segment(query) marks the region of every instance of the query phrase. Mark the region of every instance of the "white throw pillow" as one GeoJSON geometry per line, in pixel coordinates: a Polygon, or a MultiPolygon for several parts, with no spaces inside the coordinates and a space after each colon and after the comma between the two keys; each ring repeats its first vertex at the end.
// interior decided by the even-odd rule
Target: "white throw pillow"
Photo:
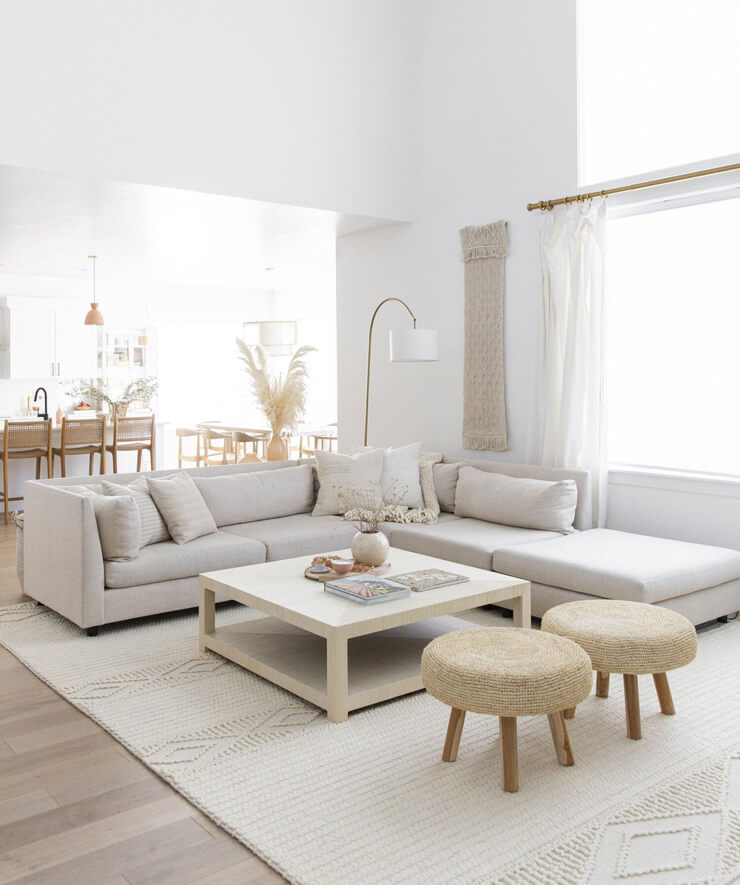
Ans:
{"type": "Polygon", "coordinates": [[[92,499],[92,504],[95,514],[100,539],[103,558],[110,561],[128,561],[138,557],[141,544],[141,521],[138,508],[132,496],[118,497],[108,497],[96,494],[92,499]]]}
{"type": "Polygon", "coordinates": [[[383,450],[378,449],[352,455],[340,454],[319,450],[315,452],[319,488],[313,512],[313,516],[342,515],[348,510],[359,506],[365,509],[376,509],[383,505],[382,487],[381,483],[383,471],[384,455],[383,450]]]}
{"type": "Polygon", "coordinates": [[[577,487],[574,480],[552,482],[526,478],[513,477],[463,465],[459,470],[459,476],[455,496],[455,515],[462,517],[470,517],[500,524],[564,533],[572,533],[577,501],[577,487]]]}
{"type": "Polygon", "coordinates": [[[381,482],[383,502],[388,505],[400,505],[413,509],[425,507],[420,481],[420,442],[402,447],[377,450],[364,446],[360,451],[382,451],[384,456],[383,470],[381,482]]]}
{"type": "Polygon", "coordinates": [[[181,472],[161,479],[148,477],[146,479],[152,498],[165,521],[172,539],[178,544],[184,544],[197,538],[217,531],[216,523],[203,498],[189,474],[181,472]]]}
{"type": "Polygon", "coordinates": [[[142,477],[128,485],[124,485],[102,480],[102,493],[107,496],[133,496],[141,517],[141,547],[169,540],[170,536],[166,523],[159,511],[150,493],[147,485],[146,478],[142,477]]]}

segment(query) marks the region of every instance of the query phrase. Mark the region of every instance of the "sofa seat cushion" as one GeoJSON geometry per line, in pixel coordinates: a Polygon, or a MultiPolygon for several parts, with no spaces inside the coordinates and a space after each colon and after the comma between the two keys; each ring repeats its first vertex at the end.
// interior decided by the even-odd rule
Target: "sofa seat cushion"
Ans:
{"type": "Polygon", "coordinates": [[[178,544],[172,541],[166,541],[144,547],[136,559],[123,562],[105,562],[105,588],[117,589],[196,576],[203,572],[264,562],[266,557],[265,546],[256,540],[219,531],[198,538],[185,544],[178,544]]]}
{"type": "Polygon", "coordinates": [[[652,537],[606,529],[594,529],[572,535],[529,545],[499,549],[493,556],[494,569],[527,580],[604,598],[654,603],[684,595],[730,581],[740,577],[740,552],[730,549],[652,537]]]}
{"type": "Polygon", "coordinates": [[[478,568],[491,569],[494,551],[502,547],[521,544],[525,545],[545,539],[564,537],[558,533],[508,526],[448,515],[434,525],[398,525],[389,529],[391,546],[456,562],[478,568]]]}
{"type": "Polygon", "coordinates": [[[357,530],[355,526],[341,517],[328,515],[316,517],[309,514],[297,514],[280,518],[257,521],[224,527],[222,531],[261,542],[267,548],[267,560],[271,561],[306,555],[311,556],[322,554],[334,553],[349,547],[357,530]]]}

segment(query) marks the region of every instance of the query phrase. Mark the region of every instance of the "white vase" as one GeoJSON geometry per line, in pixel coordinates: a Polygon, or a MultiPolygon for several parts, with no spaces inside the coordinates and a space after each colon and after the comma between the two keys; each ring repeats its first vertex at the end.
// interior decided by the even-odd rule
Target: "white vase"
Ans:
{"type": "Polygon", "coordinates": [[[374,566],[383,565],[387,559],[390,545],[386,535],[379,531],[377,532],[358,532],[354,537],[351,545],[351,549],[354,559],[359,563],[374,566]]]}

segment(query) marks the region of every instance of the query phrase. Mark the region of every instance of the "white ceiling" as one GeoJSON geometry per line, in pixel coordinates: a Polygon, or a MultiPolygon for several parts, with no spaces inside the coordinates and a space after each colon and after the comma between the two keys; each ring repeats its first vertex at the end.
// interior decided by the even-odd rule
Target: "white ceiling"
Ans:
{"type": "Polygon", "coordinates": [[[89,254],[98,254],[97,280],[150,285],[183,285],[215,288],[278,288],[281,280],[295,279],[318,263],[333,260],[335,236],[384,224],[386,220],[173,189],[76,177],[55,173],[0,165],[0,275],[26,276],[72,280],[90,277],[89,254]]]}

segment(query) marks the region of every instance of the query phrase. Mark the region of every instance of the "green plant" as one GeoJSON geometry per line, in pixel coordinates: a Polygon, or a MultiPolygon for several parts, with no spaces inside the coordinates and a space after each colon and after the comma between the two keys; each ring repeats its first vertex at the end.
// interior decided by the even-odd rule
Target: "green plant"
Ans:
{"type": "Polygon", "coordinates": [[[158,391],[158,380],[152,376],[148,376],[130,381],[124,388],[114,392],[107,381],[100,379],[97,383],[83,379],[77,379],[68,386],[67,391],[72,398],[93,402],[103,402],[108,404],[111,408],[136,402],[148,402],[158,391]]]}
{"type": "Polygon", "coordinates": [[[305,413],[308,372],[304,356],[317,349],[307,345],[299,347],[291,358],[285,376],[273,376],[270,371],[268,357],[261,346],[247,346],[241,339],[237,338],[236,342],[239,350],[239,358],[244,364],[254,396],[262,409],[275,437],[286,429],[294,429],[305,413]]]}

